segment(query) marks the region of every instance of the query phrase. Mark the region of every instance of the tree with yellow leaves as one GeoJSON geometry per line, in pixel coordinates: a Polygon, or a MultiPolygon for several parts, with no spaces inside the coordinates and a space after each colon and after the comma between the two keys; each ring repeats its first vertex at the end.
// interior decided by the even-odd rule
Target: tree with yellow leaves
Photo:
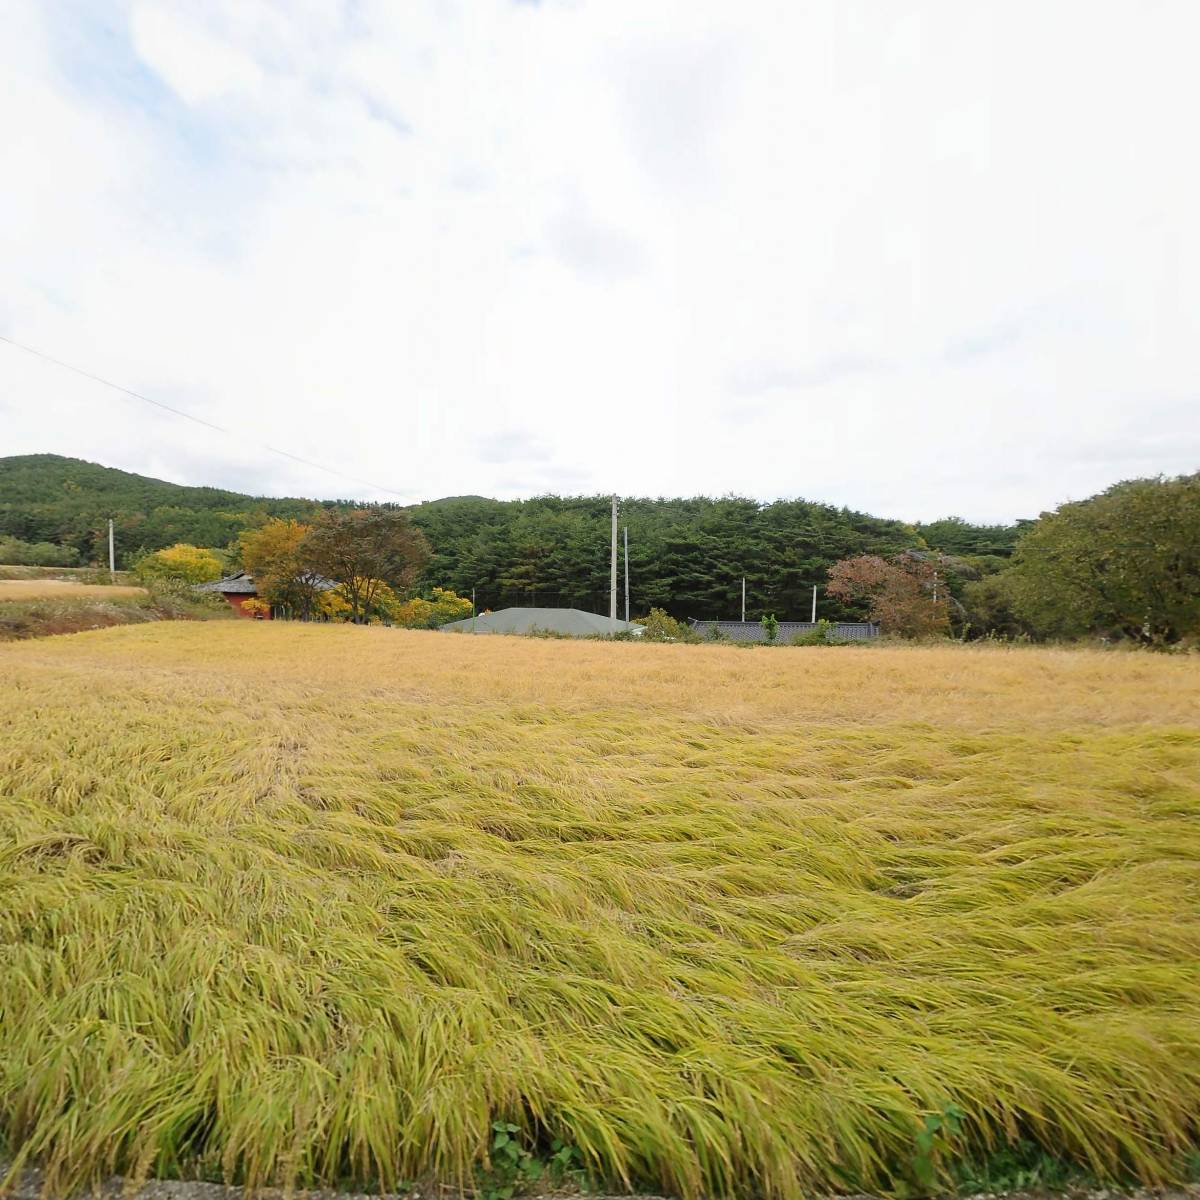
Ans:
{"type": "Polygon", "coordinates": [[[239,540],[243,567],[254,580],[260,597],[305,619],[318,610],[324,581],[307,563],[304,552],[304,542],[312,527],[290,519],[271,519],[259,527],[243,532],[239,540]]]}
{"type": "Polygon", "coordinates": [[[148,554],[137,563],[135,572],[145,583],[166,583],[197,584],[209,582],[219,579],[223,572],[223,560],[215,551],[185,543],[178,543],[170,547],[148,554]]]}
{"type": "Polygon", "coordinates": [[[471,615],[472,607],[470,600],[459,596],[452,590],[434,587],[430,598],[414,597],[400,605],[394,617],[396,623],[407,628],[433,629],[471,615]]]}

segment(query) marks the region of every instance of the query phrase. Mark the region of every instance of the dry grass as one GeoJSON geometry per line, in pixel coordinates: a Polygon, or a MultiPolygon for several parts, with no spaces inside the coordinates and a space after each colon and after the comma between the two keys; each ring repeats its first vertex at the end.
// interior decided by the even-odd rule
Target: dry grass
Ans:
{"type": "Polygon", "coordinates": [[[85,584],[67,580],[44,579],[0,579],[0,602],[45,599],[65,600],[72,599],[115,599],[147,596],[146,589],[136,586],[85,584]]]}
{"type": "Polygon", "coordinates": [[[44,1161],[59,1181],[107,1171],[216,1170],[241,1181],[465,1179],[484,1153],[490,1119],[512,1118],[533,1138],[569,1140],[598,1174],[694,1195],[889,1188],[907,1176],[922,1116],[953,1100],[970,1114],[961,1155],[1022,1135],[1105,1176],[1128,1171],[1147,1182],[1178,1177],[1200,1110],[1200,675],[1191,661],[1136,655],[985,649],[758,650],[465,638],[393,630],[230,623],[153,625],[0,647],[0,1125],[16,1151],[44,1161]]]}

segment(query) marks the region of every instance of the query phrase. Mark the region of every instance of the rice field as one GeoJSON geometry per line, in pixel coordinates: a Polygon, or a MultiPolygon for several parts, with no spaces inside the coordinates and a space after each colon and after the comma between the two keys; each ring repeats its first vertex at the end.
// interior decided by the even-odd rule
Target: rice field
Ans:
{"type": "Polygon", "coordinates": [[[147,596],[146,588],[117,584],[109,585],[87,584],[68,580],[43,578],[31,579],[0,579],[0,602],[48,599],[62,600],[115,599],[147,596]]]}
{"type": "Polygon", "coordinates": [[[933,1138],[936,1171],[1023,1139],[1100,1177],[1179,1182],[1200,1133],[1200,680],[1195,658],[989,647],[786,649],[583,643],[232,621],[146,625],[0,646],[0,1141],[16,1164],[42,1163],[54,1188],[111,1173],[215,1176],[251,1186],[315,1182],[389,1188],[417,1180],[467,1185],[487,1170],[492,1121],[515,1124],[521,1144],[543,1153],[559,1138],[596,1179],[691,1197],[922,1190],[919,1135],[928,1117],[962,1109],[964,1120],[933,1138]]]}

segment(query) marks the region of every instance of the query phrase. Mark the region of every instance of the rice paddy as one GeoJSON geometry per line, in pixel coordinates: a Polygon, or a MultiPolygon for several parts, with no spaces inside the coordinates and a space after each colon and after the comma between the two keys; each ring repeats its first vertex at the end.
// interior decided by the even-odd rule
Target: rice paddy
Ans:
{"type": "Polygon", "coordinates": [[[147,625],[0,646],[0,1141],[17,1164],[40,1162],[56,1188],[110,1173],[217,1176],[248,1185],[317,1182],[389,1187],[419,1179],[466,1185],[487,1167],[492,1121],[511,1122],[531,1150],[562,1140],[596,1179],[690,1196],[921,1190],[918,1137],[927,1118],[958,1106],[967,1116],[935,1139],[937,1170],[1023,1139],[1100,1177],[1177,1182],[1200,1137],[1200,676],[1193,658],[990,647],[779,649],[581,643],[230,621],[147,625]]]}
{"type": "Polygon", "coordinates": [[[147,590],[139,586],[86,584],[69,580],[34,578],[28,579],[0,579],[0,602],[46,599],[64,600],[79,599],[114,599],[147,596],[147,590]]]}

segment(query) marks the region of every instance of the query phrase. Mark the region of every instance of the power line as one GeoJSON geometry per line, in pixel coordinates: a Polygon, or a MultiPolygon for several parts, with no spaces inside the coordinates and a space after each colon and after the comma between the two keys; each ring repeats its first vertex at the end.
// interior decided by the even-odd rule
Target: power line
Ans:
{"type": "Polygon", "coordinates": [[[336,469],[259,441],[123,386],[1,334],[0,340],[31,355],[130,397],[139,400],[180,417],[239,440],[247,442],[271,453],[351,482],[399,497],[407,502],[408,498],[405,494],[364,479],[344,473],[336,469]]]}

